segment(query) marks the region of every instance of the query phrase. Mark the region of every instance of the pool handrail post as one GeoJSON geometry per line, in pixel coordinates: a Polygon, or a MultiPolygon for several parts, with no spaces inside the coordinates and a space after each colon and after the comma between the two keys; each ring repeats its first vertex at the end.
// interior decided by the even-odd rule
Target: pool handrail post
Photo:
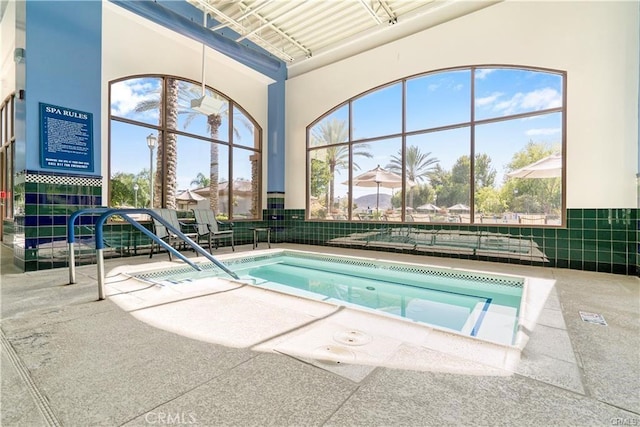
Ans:
{"type": "Polygon", "coordinates": [[[202,255],[236,280],[240,280],[239,276],[230,270],[205,250],[199,245],[152,210],[148,209],[110,209],[101,215],[96,223],[96,232],[95,237],[96,243],[98,271],[99,299],[103,300],[105,296],[104,291],[104,266],[103,251],[104,247],[103,230],[103,226],[107,218],[113,215],[121,215],[128,222],[167,250],[172,254],[184,261],[199,272],[202,269],[170,245],[163,240],[159,238],[152,232],[128,216],[128,214],[135,213],[147,214],[158,221],[170,231],[187,243],[198,253],[202,255]]]}
{"type": "Polygon", "coordinates": [[[98,213],[102,213],[109,209],[108,207],[100,207],[96,208],[88,208],[79,210],[72,213],[69,217],[67,224],[68,257],[69,269],[69,284],[76,284],[75,263],[75,251],[74,247],[75,239],[75,233],[74,228],[76,219],[83,214],[98,213]]]}
{"type": "Polygon", "coordinates": [[[105,300],[104,281],[104,258],[103,249],[97,249],[96,254],[97,269],[98,279],[98,300],[105,300]]]}

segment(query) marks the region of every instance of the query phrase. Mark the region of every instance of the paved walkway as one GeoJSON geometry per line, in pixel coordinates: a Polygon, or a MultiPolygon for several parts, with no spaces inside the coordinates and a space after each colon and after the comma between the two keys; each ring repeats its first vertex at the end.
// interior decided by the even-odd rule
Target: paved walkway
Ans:
{"type": "MultiPolygon", "coordinates": [[[[555,279],[556,283],[515,369],[498,373],[494,368],[472,374],[455,368],[450,355],[433,353],[427,362],[416,357],[415,369],[394,369],[378,366],[337,366],[275,353],[200,341],[148,325],[109,300],[97,301],[96,269],[94,265],[77,268],[78,284],[68,285],[68,269],[18,273],[5,262],[7,249],[3,249],[1,280],[1,426],[93,425],[310,426],[418,426],[451,424],[476,425],[640,425],[640,282],[637,277],[383,253],[374,253],[377,257],[555,279]],[[600,313],[608,323],[607,327],[582,321],[578,311],[600,313]]],[[[106,272],[120,265],[148,263],[146,256],[106,261],[106,272]]],[[[286,246],[335,253],[336,248],[286,246]]],[[[373,256],[371,252],[340,250],[345,253],[373,256]]],[[[405,347],[398,349],[406,355],[416,349],[405,347]]],[[[238,250],[251,250],[251,244],[238,250]]]]}

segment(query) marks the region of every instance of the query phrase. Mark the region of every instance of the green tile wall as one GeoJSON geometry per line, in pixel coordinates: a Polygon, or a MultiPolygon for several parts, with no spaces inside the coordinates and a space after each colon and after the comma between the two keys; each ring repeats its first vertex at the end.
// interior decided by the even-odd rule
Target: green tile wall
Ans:
{"type": "MultiPolygon", "coordinates": [[[[435,224],[422,224],[417,227],[427,230],[438,230],[483,231],[520,236],[534,240],[547,257],[549,262],[539,263],[533,261],[462,254],[430,253],[429,255],[488,260],[490,261],[538,265],[622,274],[639,274],[638,236],[640,224],[638,209],[570,209],[567,213],[567,228],[500,227],[435,224]]],[[[372,228],[393,227],[405,227],[409,224],[400,225],[356,222],[314,221],[305,221],[305,210],[284,210],[283,219],[287,242],[315,245],[328,245],[328,240],[366,231],[372,228]]],[[[392,247],[384,250],[394,250],[392,247]]]]}
{"type": "MultiPolygon", "coordinates": [[[[26,172],[17,175],[14,190],[14,202],[15,214],[10,227],[4,227],[3,232],[9,230],[13,233],[10,240],[16,242],[13,246],[14,252],[14,263],[25,271],[31,271],[66,266],[66,222],[69,214],[77,210],[101,205],[102,181],[100,177],[85,177],[69,175],[34,173],[26,172]]],[[[92,224],[92,218],[86,218],[79,224],[92,224]]],[[[7,242],[6,232],[2,241],[7,242]]]]}
{"type": "MultiPolygon", "coordinates": [[[[515,227],[475,225],[423,224],[411,225],[424,230],[443,230],[500,233],[533,240],[547,257],[548,262],[543,262],[465,253],[409,252],[437,256],[476,259],[496,262],[526,264],[621,274],[640,275],[640,247],[638,241],[640,230],[639,209],[568,209],[567,214],[567,228],[515,227]]],[[[305,209],[285,209],[283,194],[269,194],[262,221],[236,222],[234,226],[236,245],[253,243],[253,227],[272,227],[272,242],[284,242],[326,246],[331,239],[365,232],[375,228],[406,227],[410,224],[391,224],[360,222],[305,221],[305,209]]],[[[49,204],[25,204],[25,216],[5,226],[5,230],[20,234],[26,239],[55,240],[65,245],[66,226],[48,223],[50,218],[69,214],[77,209],[90,206],[68,203],[70,198],[46,197],[39,202],[50,200],[49,204]],[[26,226],[24,220],[30,216],[37,218],[34,226],[32,217],[26,226]]],[[[128,224],[107,224],[105,231],[110,249],[108,256],[129,256],[148,252],[149,242],[147,238],[128,224]]],[[[14,256],[23,262],[26,270],[66,266],[66,253],[58,247],[44,244],[36,247],[18,247],[14,249],[14,256]]],[[[73,186],[37,186],[37,195],[74,195],[83,194],[97,196],[101,189],[90,187],[77,188],[73,186]]],[[[91,263],[95,262],[90,239],[94,231],[88,226],[78,227],[79,239],[90,242],[84,248],[84,256],[79,257],[79,263],[91,263]]],[[[376,248],[386,251],[407,251],[407,248],[376,248]]],[[[25,194],[29,194],[35,187],[27,184],[25,194]]]]}

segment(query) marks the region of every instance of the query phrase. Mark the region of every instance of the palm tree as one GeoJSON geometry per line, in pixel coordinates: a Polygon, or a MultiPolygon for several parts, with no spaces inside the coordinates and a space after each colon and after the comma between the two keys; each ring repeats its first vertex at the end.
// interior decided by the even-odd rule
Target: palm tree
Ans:
{"type": "MultiPolygon", "coordinates": [[[[162,138],[158,138],[158,142],[156,168],[154,183],[154,195],[151,207],[161,207],[162,192],[163,181],[167,187],[166,208],[176,209],[175,197],[176,193],[177,171],[177,135],[173,133],[164,133],[162,138]],[[166,153],[167,163],[163,168],[163,159],[166,153]]],[[[177,126],[177,119],[180,112],[178,100],[179,90],[179,85],[177,80],[173,78],[167,78],[166,110],[166,127],[174,130],[177,126]]],[[[142,101],[133,109],[137,112],[153,111],[158,110],[160,121],[163,115],[161,96],[153,97],[142,101]]],[[[155,92],[162,91],[159,87],[155,92]]]]}
{"type": "MultiPolygon", "coordinates": [[[[347,141],[348,137],[348,131],[347,122],[334,118],[333,119],[322,121],[319,126],[313,128],[311,136],[311,146],[318,146],[331,145],[326,150],[326,163],[329,169],[329,188],[327,194],[327,208],[330,209],[333,205],[335,189],[335,184],[336,172],[339,174],[341,170],[349,168],[349,145],[333,145],[347,141]]],[[[367,144],[359,144],[353,151],[353,158],[357,156],[370,158],[373,157],[367,144]]],[[[354,161],[352,166],[354,170],[360,170],[359,165],[354,161]]]]}
{"type": "MultiPolygon", "coordinates": [[[[400,175],[405,171],[406,173],[406,179],[417,183],[426,180],[435,169],[439,161],[436,157],[431,157],[431,152],[422,153],[417,146],[412,145],[406,148],[406,160],[403,168],[402,151],[399,150],[398,155],[391,156],[391,160],[386,167],[390,171],[400,175]]],[[[408,193],[409,195],[409,206],[413,208],[413,188],[410,188],[408,193]]]]}
{"type": "MultiPolygon", "coordinates": [[[[154,187],[154,207],[161,205],[162,186],[164,182],[167,189],[166,208],[176,209],[175,198],[176,194],[177,168],[177,134],[170,132],[164,132],[163,138],[159,138],[157,156],[157,163],[154,187]],[[166,164],[163,168],[163,157],[166,150],[166,164]]],[[[192,83],[168,77],[166,99],[167,119],[166,128],[171,129],[177,129],[178,114],[185,114],[184,129],[200,114],[190,108],[190,101],[202,95],[200,87],[192,83]]],[[[211,143],[210,156],[210,176],[209,180],[210,194],[210,206],[213,211],[218,213],[219,148],[217,143],[211,143]]],[[[229,103],[225,101],[219,113],[208,115],[207,120],[208,129],[212,139],[218,139],[218,131],[224,115],[229,115],[229,103]]],[[[135,108],[136,112],[159,110],[162,118],[162,107],[161,96],[140,102],[135,108]]],[[[240,115],[240,122],[253,130],[253,124],[244,119],[244,115],[240,115]]],[[[208,96],[217,96],[211,90],[207,89],[208,96]]],[[[239,132],[234,128],[234,135],[239,138],[239,132]]]]}
{"type": "Polygon", "coordinates": [[[196,186],[196,188],[200,188],[209,187],[210,185],[210,178],[205,176],[203,173],[198,173],[195,179],[193,179],[190,183],[191,186],[196,186]]]}

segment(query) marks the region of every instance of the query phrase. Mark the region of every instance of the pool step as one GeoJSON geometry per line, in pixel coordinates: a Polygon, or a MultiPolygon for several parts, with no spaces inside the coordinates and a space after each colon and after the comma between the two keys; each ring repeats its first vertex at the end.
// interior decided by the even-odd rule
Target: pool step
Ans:
{"type": "Polygon", "coordinates": [[[476,337],[485,340],[497,342],[504,344],[513,344],[514,335],[517,325],[517,309],[513,307],[509,307],[495,304],[491,304],[486,312],[479,329],[477,330],[476,337]]]}

